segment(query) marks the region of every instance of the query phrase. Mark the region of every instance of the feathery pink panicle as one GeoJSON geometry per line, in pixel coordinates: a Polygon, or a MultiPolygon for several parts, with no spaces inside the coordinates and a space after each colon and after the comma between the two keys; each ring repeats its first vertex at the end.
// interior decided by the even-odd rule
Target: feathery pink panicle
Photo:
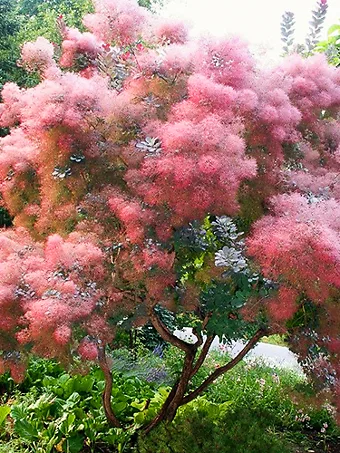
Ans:
{"type": "Polygon", "coordinates": [[[8,361],[8,365],[7,366],[10,372],[11,376],[15,383],[22,383],[25,377],[26,368],[26,364],[18,361],[8,361]]]}
{"type": "MultiPolygon", "coordinates": [[[[196,155],[211,151],[226,151],[224,147],[226,140],[230,140],[230,129],[222,123],[221,118],[217,115],[206,115],[202,121],[196,123],[189,121],[183,121],[164,124],[157,134],[161,139],[165,152],[172,152],[178,150],[196,155]]],[[[244,150],[244,143],[241,149],[244,150]]],[[[233,153],[234,149],[229,151],[233,153]]]]}
{"type": "Polygon", "coordinates": [[[195,47],[189,44],[183,45],[176,43],[174,43],[161,48],[162,52],[157,49],[145,49],[138,57],[138,65],[144,76],[151,76],[155,73],[161,74],[164,77],[173,80],[177,77],[183,74],[189,74],[193,72],[194,66],[194,62],[193,62],[195,51],[195,47]]]}
{"type": "Polygon", "coordinates": [[[153,216],[150,210],[143,209],[138,202],[127,199],[119,194],[110,198],[108,202],[109,206],[112,211],[124,225],[126,229],[126,233],[129,239],[133,243],[141,243],[145,237],[145,227],[153,221],[153,216]]]}
{"type": "Polygon", "coordinates": [[[0,106],[0,126],[5,127],[9,127],[13,126],[20,121],[20,115],[22,100],[21,102],[22,93],[21,89],[15,83],[9,82],[3,86],[1,94],[2,99],[2,103],[0,106]]]}
{"type": "Polygon", "coordinates": [[[258,115],[258,121],[257,128],[260,124],[265,126],[269,133],[272,139],[281,143],[284,141],[290,141],[290,137],[294,137],[295,142],[296,140],[295,135],[298,124],[301,122],[302,116],[300,112],[293,104],[289,98],[285,90],[285,81],[275,76],[275,74],[269,74],[268,80],[264,80],[264,82],[259,81],[260,87],[260,94],[257,108],[257,112],[253,112],[258,115]],[[273,82],[277,87],[275,88],[272,87],[273,82]]]}
{"type": "Polygon", "coordinates": [[[333,287],[340,288],[340,210],[338,204],[333,200],[321,202],[313,205],[308,204],[307,199],[298,194],[277,196],[273,201],[273,210],[275,215],[266,217],[256,223],[252,237],[248,241],[248,253],[257,259],[260,264],[265,275],[276,280],[281,279],[289,284],[292,288],[304,293],[313,300],[322,303],[329,297],[333,287]]]}
{"type": "Polygon", "coordinates": [[[197,50],[194,60],[197,72],[202,73],[216,82],[229,86],[235,89],[240,89],[251,88],[255,80],[255,62],[250,52],[246,43],[238,37],[231,37],[228,39],[205,39],[198,43],[197,50]]]}
{"type": "Polygon", "coordinates": [[[153,248],[148,248],[143,250],[143,255],[144,265],[147,270],[154,267],[164,270],[168,271],[172,269],[174,262],[175,257],[174,253],[170,253],[160,250],[155,247],[151,247],[153,248]]]}
{"type": "Polygon", "coordinates": [[[283,286],[279,288],[277,296],[272,300],[270,300],[266,303],[269,314],[271,318],[275,321],[280,322],[289,320],[295,314],[299,307],[297,301],[299,293],[295,290],[288,287],[283,286]]]}
{"type": "Polygon", "coordinates": [[[96,344],[92,341],[88,339],[84,338],[80,343],[77,351],[81,358],[85,360],[89,360],[92,361],[97,359],[98,355],[98,348],[96,344]]]}
{"type": "Polygon", "coordinates": [[[94,266],[95,271],[101,273],[103,254],[99,248],[87,241],[77,233],[72,233],[65,242],[59,235],[55,234],[49,237],[46,244],[45,251],[46,259],[48,267],[52,269],[59,265],[68,268],[72,268],[74,265],[89,269],[94,266]]]}
{"type": "Polygon", "coordinates": [[[149,297],[157,299],[164,300],[166,295],[167,288],[175,283],[175,275],[168,273],[160,275],[152,276],[146,279],[145,284],[149,297]]]}
{"type": "Polygon", "coordinates": [[[30,328],[29,328],[32,340],[36,340],[40,338],[40,331],[43,324],[45,329],[51,328],[54,329],[59,325],[69,320],[71,321],[74,314],[71,315],[71,306],[64,300],[52,297],[47,297],[28,302],[26,306],[25,318],[29,322],[30,328]]]}
{"type": "Polygon", "coordinates": [[[48,286],[48,282],[49,274],[43,268],[46,262],[42,261],[38,264],[40,264],[40,268],[36,269],[32,269],[25,273],[25,281],[34,292],[36,296],[41,297],[46,290],[48,286]]]}
{"type": "Polygon", "coordinates": [[[188,78],[188,87],[189,99],[196,104],[208,107],[212,109],[225,110],[234,106],[237,94],[233,88],[229,86],[227,87],[221,84],[216,83],[212,80],[200,74],[194,74],[188,78]]]}
{"type": "Polygon", "coordinates": [[[53,338],[54,338],[58,345],[64,346],[68,344],[71,338],[72,332],[71,328],[70,327],[66,325],[62,325],[55,330],[53,334],[53,338]]]}
{"type": "Polygon", "coordinates": [[[158,71],[163,74],[167,77],[174,77],[178,76],[183,73],[189,74],[193,71],[194,67],[193,59],[195,50],[193,46],[189,45],[183,45],[175,43],[169,45],[164,48],[163,52],[164,54],[159,61],[159,67],[158,71]]]}
{"type": "Polygon", "coordinates": [[[109,317],[110,313],[100,314],[93,313],[87,321],[86,319],[86,323],[84,326],[89,336],[95,337],[105,344],[109,344],[113,341],[115,334],[115,329],[109,321],[107,321],[107,317],[109,317]]]}
{"type": "Polygon", "coordinates": [[[31,164],[36,163],[39,152],[37,145],[27,137],[22,129],[19,128],[12,130],[10,134],[0,139],[0,177],[5,179],[10,169],[20,173],[29,168],[31,164]]]}
{"type": "Polygon", "coordinates": [[[198,167],[200,171],[202,174],[206,174],[208,176],[212,176],[219,172],[220,169],[222,165],[222,163],[220,162],[218,154],[213,154],[215,155],[209,155],[201,156],[199,159],[198,163],[198,167]]]}
{"type": "Polygon", "coordinates": [[[56,357],[60,354],[65,354],[64,347],[67,338],[71,339],[71,331],[60,327],[66,326],[70,327],[74,323],[86,323],[86,320],[90,319],[92,313],[95,308],[95,301],[84,297],[79,300],[72,295],[68,296],[57,292],[49,288],[46,293],[51,294],[50,298],[45,296],[34,300],[26,301],[23,305],[25,313],[22,319],[22,324],[26,325],[26,329],[19,331],[16,336],[20,344],[24,345],[28,343],[33,343],[36,353],[51,357],[56,357]],[[59,342],[51,342],[51,338],[55,337],[57,334],[59,342]]]}
{"type": "Polygon", "coordinates": [[[60,65],[63,67],[72,67],[74,63],[77,56],[82,55],[94,60],[98,54],[101,48],[101,43],[93,34],[88,32],[82,33],[77,29],[72,28],[68,28],[64,39],[62,43],[62,54],[60,60],[60,65]]]}
{"type": "Polygon", "coordinates": [[[329,343],[327,346],[328,350],[332,353],[336,354],[340,354],[340,339],[339,337],[337,338],[330,338],[329,343]]]}
{"type": "Polygon", "coordinates": [[[176,19],[168,18],[157,18],[152,31],[154,36],[162,43],[170,44],[174,43],[183,44],[187,42],[188,36],[188,28],[186,24],[182,21],[176,19]]]}
{"type": "Polygon", "coordinates": [[[94,0],[95,9],[95,13],[86,15],[83,20],[84,25],[93,33],[96,38],[107,43],[114,41],[120,45],[127,45],[135,42],[146,24],[149,14],[144,8],[138,6],[136,0],[94,0]]]}
{"type": "Polygon", "coordinates": [[[252,112],[257,107],[258,103],[258,94],[253,90],[249,89],[245,88],[247,89],[242,89],[237,91],[237,96],[236,100],[237,106],[238,111],[242,114],[247,114],[252,112]]]}
{"type": "Polygon", "coordinates": [[[132,128],[136,123],[141,121],[145,121],[147,112],[145,110],[145,106],[140,103],[136,103],[136,97],[133,92],[131,93],[128,88],[122,92],[118,93],[114,91],[109,92],[107,96],[102,98],[100,101],[100,105],[104,115],[108,117],[116,118],[118,123],[121,120],[128,127],[130,124],[132,128]]]}
{"type": "MultiPolygon", "coordinates": [[[[323,198],[331,196],[339,201],[340,197],[340,189],[337,183],[338,179],[338,171],[332,171],[325,168],[319,168],[318,170],[313,172],[305,171],[291,171],[287,173],[287,179],[294,189],[298,189],[305,193],[312,192],[316,197],[320,196],[323,198]]],[[[319,164],[315,159],[320,159],[320,155],[316,155],[313,164],[319,164]]],[[[315,168],[315,165],[308,165],[311,167],[315,168]]]]}
{"type": "Polygon", "coordinates": [[[190,121],[170,122],[164,125],[153,124],[155,135],[162,140],[162,155],[156,159],[145,160],[139,170],[131,170],[127,172],[126,177],[128,184],[150,204],[154,206],[160,206],[165,203],[173,210],[173,220],[176,225],[180,222],[200,218],[204,215],[205,210],[215,211],[217,205],[221,211],[232,213],[237,209],[236,195],[241,181],[256,174],[256,162],[245,157],[245,144],[242,138],[235,134],[233,126],[223,124],[219,116],[215,115],[206,115],[202,121],[195,123],[190,121]]]}
{"type": "Polygon", "coordinates": [[[37,133],[44,132],[49,128],[59,126],[65,126],[80,130],[86,124],[85,119],[90,113],[104,116],[109,113],[113,100],[117,94],[108,88],[106,79],[97,75],[90,79],[86,79],[76,74],[70,73],[66,73],[61,76],[59,80],[45,80],[35,87],[22,91],[19,115],[22,127],[28,135],[32,134],[35,138],[37,133]]]}
{"type": "Polygon", "coordinates": [[[44,70],[52,66],[56,66],[55,62],[53,58],[54,54],[54,49],[53,44],[46,39],[42,37],[38,37],[35,42],[28,42],[23,45],[21,53],[21,57],[22,63],[27,70],[35,71],[44,72],[44,70]]]}
{"type": "Polygon", "coordinates": [[[325,56],[320,54],[307,59],[304,59],[297,55],[285,59],[280,66],[287,78],[291,80],[291,87],[287,93],[292,100],[293,104],[301,111],[304,119],[312,123],[316,123],[320,110],[340,106],[340,87],[338,81],[338,73],[337,69],[328,65],[325,56]]]}

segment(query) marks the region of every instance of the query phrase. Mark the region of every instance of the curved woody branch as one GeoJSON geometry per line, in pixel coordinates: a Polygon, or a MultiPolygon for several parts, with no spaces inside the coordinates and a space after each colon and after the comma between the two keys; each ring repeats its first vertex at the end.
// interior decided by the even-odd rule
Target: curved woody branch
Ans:
{"type": "Polygon", "coordinates": [[[104,373],[105,381],[105,386],[102,398],[103,402],[103,405],[106,417],[108,421],[113,427],[122,428],[121,424],[114,413],[112,409],[111,400],[111,396],[113,383],[112,374],[108,364],[105,352],[105,348],[106,347],[102,346],[98,348],[98,360],[100,367],[104,373]]]}
{"type": "Polygon", "coordinates": [[[186,404],[194,399],[201,393],[213,382],[220,376],[230,370],[241,361],[250,350],[255,346],[259,339],[267,334],[267,331],[263,329],[259,329],[247,344],[240,352],[237,356],[225,365],[216,369],[198,388],[183,398],[180,405],[186,404]]]}
{"type": "Polygon", "coordinates": [[[158,316],[153,307],[149,311],[149,317],[152,324],[162,338],[164,340],[177,347],[187,353],[191,353],[197,349],[196,344],[190,344],[180,339],[171,333],[165,325],[158,316]]]}

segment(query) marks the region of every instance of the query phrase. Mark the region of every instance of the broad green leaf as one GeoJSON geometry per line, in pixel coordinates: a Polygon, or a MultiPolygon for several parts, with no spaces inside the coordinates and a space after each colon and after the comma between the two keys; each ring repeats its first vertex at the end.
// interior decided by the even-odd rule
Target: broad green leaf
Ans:
{"type": "Polygon", "coordinates": [[[84,437],[79,434],[66,439],[63,445],[63,451],[69,453],[76,453],[80,452],[83,448],[84,444],[84,437]]]}
{"type": "Polygon", "coordinates": [[[113,410],[118,413],[123,411],[126,407],[127,406],[126,402],[118,402],[118,403],[111,405],[113,406],[113,410]]]}
{"type": "Polygon", "coordinates": [[[139,410],[142,410],[145,405],[145,400],[144,402],[140,402],[134,401],[130,403],[130,406],[139,410]]]}
{"type": "Polygon", "coordinates": [[[14,427],[16,433],[21,437],[29,441],[32,441],[40,437],[37,430],[35,426],[31,423],[24,419],[22,420],[17,420],[14,427]]]}
{"type": "Polygon", "coordinates": [[[74,390],[78,392],[85,392],[87,393],[91,391],[93,387],[95,381],[93,377],[89,376],[86,376],[80,379],[79,377],[74,383],[74,390]]]}
{"type": "Polygon", "coordinates": [[[69,434],[69,433],[75,429],[74,425],[73,425],[76,418],[75,414],[71,413],[69,413],[65,418],[63,415],[62,420],[64,417],[64,419],[60,427],[60,432],[62,432],[65,436],[69,434]]]}
{"type": "Polygon", "coordinates": [[[0,406],[0,427],[3,424],[7,417],[10,413],[11,411],[11,407],[6,405],[2,405],[4,406],[0,406]]]}
{"type": "Polygon", "coordinates": [[[143,412],[139,412],[135,414],[134,415],[134,420],[136,424],[142,425],[144,423],[146,416],[145,411],[141,411],[143,412]]]}
{"type": "Polygon", "coordinates": [[[15,421],[23,419],[27,417],[27,413],[26,412],[23,408],[21,404],[16,405],[12,406],[11,411],[11,415],[12,417],[15,421]]]}
{"type": "Polygon", "coordinates": [[[333,25],[329,28],[327,34],[328,32],[328,36],[332,35],[335,32],[340,33],[340,25],[336,24],[333,25]]]}

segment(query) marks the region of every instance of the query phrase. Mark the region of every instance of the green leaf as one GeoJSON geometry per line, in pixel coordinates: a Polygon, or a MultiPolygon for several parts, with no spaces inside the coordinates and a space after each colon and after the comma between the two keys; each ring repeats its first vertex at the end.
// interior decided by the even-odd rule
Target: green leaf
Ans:
{"type": "MultiPolygon", "coordinates": [[[[64,420],[60,427],[60,430],[65,436],[75,429],[75,425],[74,427],[74,422],[76,418],[75,414],[71,413],[69,413],[64,420]]],[[[64,418],[64,417],[65,416],[61,417],[64,418]]]]}
{"type": "Polygon", "coordinates": [[[63,375],[59,377],[57,381],[60,386],[63,387],[70,378],[70,375],[68,374],[63,374],[63,375]]]}
{"type": "Polygon", "coordinates": [[[21,404],[16,405],[12,406],[11,411],[11,415],[12,417],[15,421],[23,419],[27,417],[27,413],[26,412],[23,408],[21,404]]]}
{"type": "Polygon", "coordinates": [[[58,437],[56,436],[52,436],[54,437],[51,437],[46,445],[46,453],[51,453],[53,449],[53,448],[58,442],[58,437]]]}
{"type": "Polygon", "coordinates": [[[66,439],[66,440],[63,444],[63,451],[69,453],[76,453],[80,452],[83,448],[84,444],[84,437],[79,434],[66,439]]]}
{"type": "Polygon", "coordinates": [[[136,424],[142,425],[144,423],[146,416],[145,411],[141,411],[143,412],[139,412],[135,414],[134,415],[134,420],[136,424]]]}
{"type": "Polygon", "coordinates": [[[144,402],[140,402],[134,401],[130,403],[130,406],[139,410],[142,410],[146,403],[144,400],[144,402]]]}
{"type": "Polygon", "coordinates": [[[24,419],[22,420],[17,420],[14,427],[16,433],[21,437],[29,441],[32,441],[40,437],[37,430],[35,426],[31,423],[24,419]]]}
{"type": "Polygon", "coordinates": [[[0,406],[0,426],[2,425],[11,411],[11,407],[6,405],[2,405],[4,406],[0,406]]]}
{"type": "Polygon", "coordinates": [[[65,403],[65,407],[72,407],[78,404],[81,399],[79,393],[75,392],[73,392],[68,398],[65,403]]]}
{"type": "Polygon", "coordinates": [[[95,381],[93,377],[89,376],[86,376],[81,379],[78,378],[74,383],[74,390],[77,392],[82,392],[89,393],[92,389],[95,381]]]}
{"type": "Polygon", "coordinates": [[[332,35],[335,32],[340,33],[340,25],[336,24],[333,25],[329,28],[327,34],[328,32],[328,36],[332,35]]]}
{"type": "Polygon", "coordinates": [[[125,402],[119,402],[117,403],[112,405],[113,407],[114,412],[118,412],[117,413],[121,412],[127,407],[127,403],[125,402]]]}

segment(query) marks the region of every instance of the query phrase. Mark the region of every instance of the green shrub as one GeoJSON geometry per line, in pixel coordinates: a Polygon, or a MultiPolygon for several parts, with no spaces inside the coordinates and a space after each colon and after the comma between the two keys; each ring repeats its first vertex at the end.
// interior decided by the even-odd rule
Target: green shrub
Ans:
{"type": "Polygon", "coordinates": [[[166,395],[162,389],[156,392],[152,385],[136,377],[113,373],[114,383],[112,391],[113,398],[112,402],[113,408],[120,419],[127,423],[131,423],[131,430],[124,431],[120,429],[113,428],[108,425],[102,406],[102,394],[104,386],[104,378],[100,369],[94,368],[86,375],[70,375],[60,368],[52,361],[34,360],[28,370],[26,380],[20,386],[16,386],[10,402],[5,406],[0,406],[6,410],[11,403],[10,421],[6,426],[0,427],[0,444],[5,443],[12,446],[6,453],[20,451],[27,453],[50,453],[58,451],[70,453],[77,453],[83,450],[85,444],[91,452],[97,451],[97,446],[101,445],[123,451],[129,442],[138,420],[146,420],[149,414],[142,410],[146,405],[146,401],[151,400],[149,407],[150,413],[159,408],[160,403],[166,395]],[[18,444],[22,449],[17,450],[18,444]]]}
{"type": "Polygon", "coordinates": [[[258,411],[252,411],[242,408],[231,406],[225,403],[219,405],[209,402],[202,397],[196,401],[181,409],[174,422],[170,425],[162,424],[146,436],[140,435],[137,444],[137,453],[209,453],[213,452],[220,453],[289,453],[289,448],[281,437],[269,429],[270,425],[265,415],[258,411]]]}
{"type": "MultiPolygon", "coordinates": [[[[94,367],[84,375],[68,373],[54,361],[35,359],[31,361],[23,383],[17,386],[8,375],[3,375],[0,380],[4,394],[0,405],[3,409],[3,420],[0,413],[0,453],[54,453],[61,451],[72,453],[82,452],[85,445],[88,452],[113,451],[149,453],[203,453],[212,451],[229,453],[274,453],[297,452],[296,448],[287,446],[285,439],[290,440],[293,445],[305,444],[309,448],[321,443],[325,445],[339,443],[339,430],[336,426],[332,414],[333,409],[329,404],[317,409],[308,402],[316,396],[313,388],[304,377],[293,372],[273,369],[260,363],[241,363],[210,386],[202,397],[181,408],[173,424],[160,426],[146,437],[140,436],[137,446],[133,446],[132,438],[137,428],[146,423],[155,415],[168,393],[164,376],[155,380],[149,379],[151,373],[163,371],[167,380],[171,374],[173,380],[179,370],[179,358],[171,348],[165,354],[165,361],[145,350],[142,355],[136,357],[128,351],[112,351],[112,357],[114,382],[112,403],[120,419],[131,428],[126,432],[112,428],[107,424],[101,401],[104,382],[102,371],[94,367]],[[6,417],[10,406],[11,415],[6,417]]],[[[229,360],[226,354],[215,351],[209,357],[196,378],[198,383],[218,366],[229,360]]]]}

